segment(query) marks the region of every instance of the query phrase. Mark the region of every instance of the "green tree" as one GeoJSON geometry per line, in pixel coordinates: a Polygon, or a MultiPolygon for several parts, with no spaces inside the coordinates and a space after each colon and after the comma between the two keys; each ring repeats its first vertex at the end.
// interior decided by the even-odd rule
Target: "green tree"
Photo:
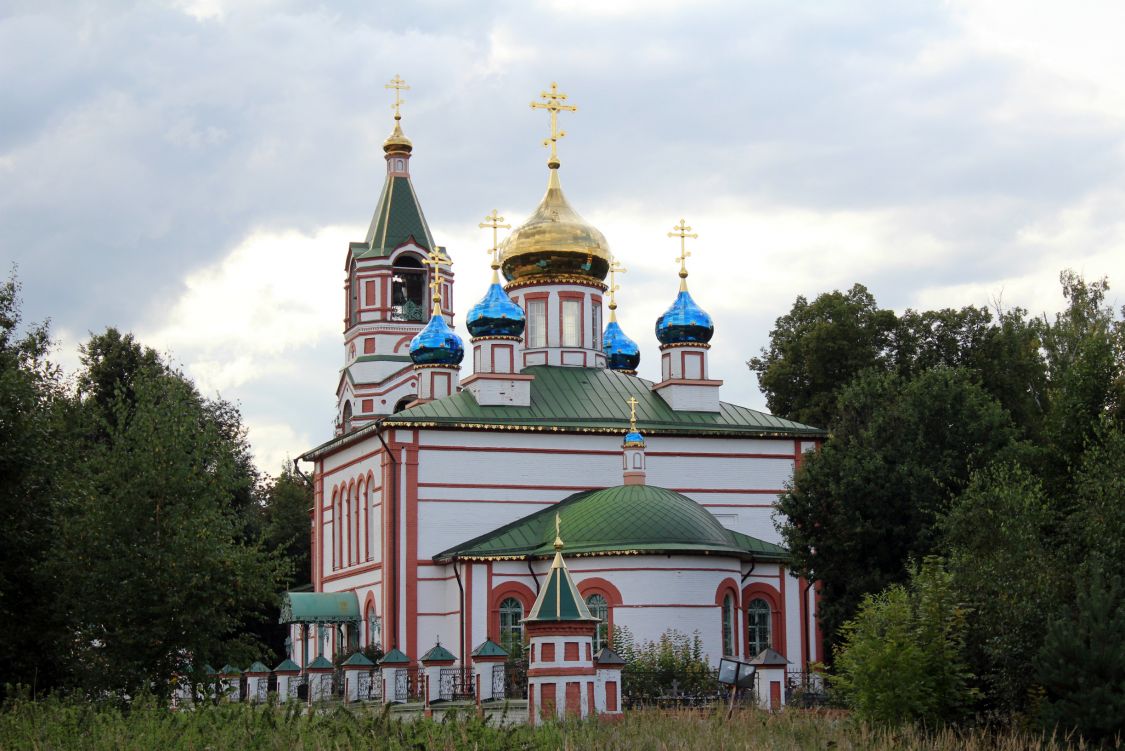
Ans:
{"type": "Polygon", "coordinates": [[[892,585],[878,594],[865,596],[854,619],[844,623],[842,647],[836,661],[837,674],[830,681],[861,718],[874,723],[892,725],[920,722],[929,725],[956,721],[964,717],[972,705],[974,693],[970,686],[971,675],[963,656],[964,636],[967,611],[957,600],[951,577],[938,559],[930,558],[919,568],[912,570],[907,584],[892,585]]]}
{"type": "Polygon", "coordinates": [[[935,550],[934,520],[967,485],[971,472],[999,455],[1017,453],[1016,431],[1003,409],[965,372],[947,369],[932,369],[909,381],[891,373],[867,372],[847,386],[840,395],[832,436],[818,453],[807,455],[790,488],[779,497],[775,522],[790,553],[795,571],[822,583],[821,623],[830,641],[842,623],[853,616],[862,596],[905,580],[907,560],[922,558],[935,550]]]}
{"type": "Polygon", "coordinates": [[[142,688],[163,692],[172,673],[210,661],[247,661],[260,654],[260,646],[244,635],[244,626],[272,603],[289,572],[283,559],[244,539],[245,519],[232,500],[247,492],[250,480],[240,466],[239,446],[186,379],[165,369],[139,368],[127,389],[117,381],[114,396],[108,403],[92,399],[83,404],[86,422],[97,428],[64,478],[57,512],[58,536],[46,565],[58,587],[57,608],[72,632],[61,648],[74,683],[92,692],[134,692],[142,688]]]}
{"type": "Polygon", "coordinates": [[[770,345],[747,363],[756,374],[770,410],[773,414],[808,424],[824,427],[829,425],[835,415],[837,393],[859,373],[870,368],[888,369],[891,361],[891,343],[896,324],[895,312],[878,308],[874,297],[862,284],[856,284],[846,293],[838,291],[821,294],[811,303],[803,296],[798,297],[789,313],[777,319],[770,335],[770,345]]]}
{"type": "Polygon", "coordinates": [[[1043,643],[1044,625],[1051,615],[1062,608],[1066,589],[1060,575],[1059,519],[1036,477],[1017,465],[996,465],[975,474],[967,490],[955,500],[940,526],[944,534],[954,586],[962,601],[974,612],[966,633],[967,652],[975,673],[980,677],[989,707],[1009,714],[1031,711],[1039,688],[1033,667],[1043,643]]]}
{"type": "Polygon", "coordinates": [[[1119,577],[1107,578],[1099,565],[1085,567],[1076,579],[1077,599],[1075,607],[1057,615],[1047,631],[1038,661],[1038,676],[1048,692],[1043,707],[1043,719],[1048,728],[1076,729],[1089,740],[1107,741],[1125,736],[1125,590],[1119,577]]]}
{"type": "Polygon", "coordinates": [[[46,323],[22,328],[18,283],[14,277],[0,285],[0,635],[0,675],[4,683],[21,683],[38,688],[51,685],[58,677],[52,641],[58,638],[57,625],[50,612],[51,582],[42,576],[39,567],[46,556],[54,531],[52,503],[56,490],[54,475],[65,464],[63,419],[67,407],[59,369],[49,362],[51,344],[46,323]]]}
{"type": "Polygon", "coordinates": [[[1044,470],[1044,478],[1049,490],[1063,493],[1089,441],[1095,438],[1100,423],[1106,419],[1119,426],[1125,426],[1125,323],[1115,319],[1113,309],[1105,304],[1105,295],[1109,288],[1107,279],[1089,282],[1068,269],[1059,276],[1068,308],[1056,316],[1054,323],[1045,324],[1044,344],[1049,380],[1045,426],[1046,440],[1049,450],[1049,461],[1044,470]]]}

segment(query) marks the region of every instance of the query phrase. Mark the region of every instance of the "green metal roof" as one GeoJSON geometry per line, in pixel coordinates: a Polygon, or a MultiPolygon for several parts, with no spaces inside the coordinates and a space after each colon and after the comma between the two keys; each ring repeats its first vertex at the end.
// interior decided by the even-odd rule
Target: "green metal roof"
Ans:
{"type": "Polygon", "coordinates": [[[334,669],[334,664],[323,655],[318,655],[316,659],[312,663],[308,664],[307,669],[334,669]]]}
{"type": "Polygon", "coordinates": [[[259,661],[254,661],[244,672],[249,674],[260,673],[269,673],[270,669],[266,665],[259,661]]]}
{"type": "Polygon", "coordinates": [[[327,593],[323,592],[290,592],[284,593],[281,608],[279,623],[283,624],[298,623],[326,623],[335,624],[361,621],[358,601],[354,592],[327,593]]]}
{"type": "Polygon", "coordinates": [[[432,236],[409,178],[403,176],[387,177],[378,202],[364,244],[352,244],[354,257],[384,257],[412,238],[416,244],[428,251],[435,247],[432,236]]]}
{"type": "Polygon", "coordinates": [[[448,650],[439,643],[438,643],[423,655],[419,660],[423,662],[428,661],[452,661],[457,658],[448,650]]]}
{"type": "Polygon", "coordinates": [[[219,675],[240,675],[242,671],[238,667],[228,663],[222,667],[219,671],[219,675]]]}
{"type": "Polygon", "coordinates": [[[397,648],[393,648],[390,652],[386,653],[379,663],[381,665],[410,664],[411,660],[407,655],[397,648]]]}
{"type": "Polygon", "coordinates": [[[565,531],[567,556],[668,552],[729,555],[744,558],[781,560],[786,558],[786,551],[779,546],[726,529],[707,509],[680,493],[652,485],[622,485],[599,490],[576,493],[559,502],[434,556],[435,562],[448,562],[454,558],[482,560],[540,558],[553,553],[554,519],[556,512],[565,531]]]}
{"type": "Polygon", "coordinates": [[[592,615],[572,579],[562,556],[560,543],[556,548],[555,557],[550,571],[528,615],[524,618],[524,622],[591,621],[600,620],[592,615]]]}
{"type": "Polygon", "coordinates": [[[600,666],[605,665],[623,665],[627,663],[623,658],[607,646],[603,646],[594,657],[594,661],[600,666]]]}
{"type": "Polygon", "coordinates": [[[274,672],[297,672],[301,669],[292,659],[287,658],[274,668],[274,672]]]}
{"type": "Polygon", "coordinates": [[[342,664],[345,666],[354,666],[373,667],[375,663],[364,655],[362,652],[355,652],[342,664]]]}
{"type": "Polygon", "coordinates": [[[509,653],[490,639],[486,639],[471,652],[471,657],[508,657],[509,653]]]}
{"type": "Polygon", "coordinates": [[[388,427],[423,427],[486,430],[520,430],[544,432],[625,434],[629,426],[629,397],[637,399],[637,428],[647,436],[686,435],[732,437],[826,437],[827,431],[722,401],[718,413],[674,411],[651,389],[652,381],[606,369],[551,366],[532,366],[521,371],[536,378],[530,382],[531,397],[529,406],[480,406],[468,390],[441,399],[414,406],[345,435],[333,438],[297,458],[310,461],[341,446],[388,427]]]}
{"type": "Polygon", "coordinates": [[[412,407],[395,414],[384,421],[385,425],[455,426],[481,428],[518,425],[544,430],[624,433],[629,425],[629,397],[637,398],[637,428],[647,436],[668,434],[824,436],[825,431],[747,408],[722,402],[718,413],[674,411],[657,393],[650,390],[653,382],[607,369],[549,366],[533,366],[523,370],[523,374],[532,375],[530,406],[480,406],[469,391],[412,407]]]}

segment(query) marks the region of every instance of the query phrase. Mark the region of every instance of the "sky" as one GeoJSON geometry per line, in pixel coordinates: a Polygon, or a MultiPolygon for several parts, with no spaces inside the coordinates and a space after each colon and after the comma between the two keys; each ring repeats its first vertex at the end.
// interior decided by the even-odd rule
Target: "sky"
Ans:
{"type": "Polygon", "coordinates": [[[168,2],[0,0],[0,261],[22,281],[25,320],[50,319],[58,361],[73,373],[81,341],[111,325],[127,330],[183,368],[204,393],[239,404],[260,469],[276,474],[285,461],[331,437],[342,340],[344,260],[349,240],[362,240],[385,175],[381,143],[391,130],[391,93],[383,87],[396,74],[407,80],[402,126],[414,143],[412,178],[434,235],[455,260],[457,325],[487,288],[489,234],[477,226],[494,207],[514,225],[528,217],[545,190],[547,117],[527,106],[554,80],[579,110],[562,116],[561,178],[571,204],[603,233],[624,266],[618,318],[642,349],[641,376],[655,378],[659,359],[653,324],[677,293],[678,243],[666,234],[683,217],[697,232],[689,265],[692,294],[716,321],[710,364],[724,400],[764,410],[765,401],[745,362],[767,344],[771,327],[796,299],[864,283],[882,307],[926,309],[997,304],[1051,316],[1063,306],[1058,273],[1069,267],[1091,279],[1109,276],[1115,307],[1125,295],[1125,96],[1125,4],[1010,0],[849,2],[606,0],[303,3],[284,0],[175,0],[168,2]]]}

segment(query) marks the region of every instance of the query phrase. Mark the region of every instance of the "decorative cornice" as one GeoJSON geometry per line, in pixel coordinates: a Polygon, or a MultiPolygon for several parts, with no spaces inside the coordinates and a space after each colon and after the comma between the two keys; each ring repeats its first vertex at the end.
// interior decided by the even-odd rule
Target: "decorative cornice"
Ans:
{"type": "Polygon", "coordinates": [[[536,276],[509,282],[504,287],[505,293],[518,289],[537,286],[560,285],[576,285],[590,287],[604,292],[609,288],[605,283],[594,278],[581,275],[569,274],[550,275],[536,276]]]}

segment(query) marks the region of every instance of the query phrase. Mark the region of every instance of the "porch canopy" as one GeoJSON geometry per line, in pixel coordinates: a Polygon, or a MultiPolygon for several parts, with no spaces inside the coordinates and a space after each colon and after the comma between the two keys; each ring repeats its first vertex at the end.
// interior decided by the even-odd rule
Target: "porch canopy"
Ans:
{"type": "Polygon", "coordinates": [[[360,623],[361,619],[358,599],[353,591],[335,593],[313,592],[284,592],[280,613],[279,623],[284,624],[327,624],[360,623]]]}

